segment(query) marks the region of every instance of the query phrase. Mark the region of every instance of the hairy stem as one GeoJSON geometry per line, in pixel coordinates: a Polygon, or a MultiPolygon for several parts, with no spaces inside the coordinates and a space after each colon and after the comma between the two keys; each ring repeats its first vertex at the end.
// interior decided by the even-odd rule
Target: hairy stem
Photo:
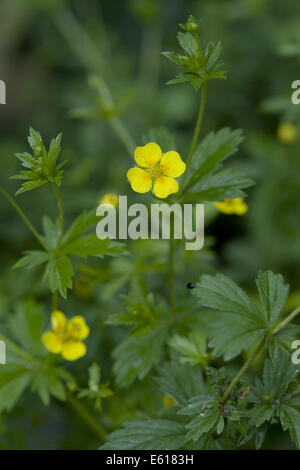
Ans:
{"type": "Polygon", "coordinates": [[[265,343],[265,336],[263,339],[250,355],[245,363],[233,379],[228,387],[225,391],[223,395],[221,400],[221,404],[224,405],[229,397],[232,391],[241,377],[246,371],[249,367],[255,358],[256,358],[263,348],[265,343]]]}
{"type": "Polygon", "coordinates": [[[71,406],[85,423],[89,426],[94,433],[100,438],[101,442],[105,442],[106,433],[100,423],[96,420],[94,416],[88,408],[84,406],[84,404],[80,401],[73,395],[69,392],[67,392],[67,400],[71,406]]]}
{"type": "Polygon", "coordinates": [[[10,203],[14,208],[23,220],[37,240],[46,251],[48,251],[48,249],[43,241],[41,237],[28,218],[24,213],[20,207],[10,195],[0,186],[0,191],[10,203]]]}
{"type": "Polygon", "coordinates": [[[54,183],[53,185],[55,193],[57,198],[59,214],[60,226],[60,240],[62,236],[64,231],[64,208],[62,199],[60,191],[57,185],[54,183]]]}
{"type": "Polygon", "coordinates": [[[300,306],[299,306],[289,315],[280,323],[272,330],[271,334],[274,335],[280,331],[283,328],[291,321],[300,313],[300,306]]]}
{"type": "Polygon", "coordinates": [[[202,125],[204,114],[206,104],[207,90],[207,85],[205,81],[202,85],[201,98],[201,100],[197,120],[189,153],[186,166],[186,170],[181,184],[183,188],[183,186],[190,167],[193,155],[196,149],[202,125]]]}

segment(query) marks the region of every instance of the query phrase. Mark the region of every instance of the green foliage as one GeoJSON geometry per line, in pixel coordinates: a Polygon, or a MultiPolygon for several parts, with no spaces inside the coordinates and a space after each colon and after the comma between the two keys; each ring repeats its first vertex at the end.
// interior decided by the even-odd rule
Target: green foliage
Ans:
{"type": "Polygon", "coordinates": [[[99,364],[94,363],[88,368],[89,375],[88,388],[78,389],[78,398],[86,398],[94,401],[94,408],[98,411],[102,411],[102,399],[105,398],[111,397],[113,394],[112,390],[109,388],[109,384],[108,382],[101,384],[101,370],[99,364]]]}
{"type": "Polygon", "coordinates": [[[168,344],[174,349],[178,351],[181,355],[180,362],[184,364],[185,363],[192,365],[202,364],[207,364],[209,357],[207,353],[206,346],[206,340],[204,335],[199,331],[195,330],[190,333],[187,338],[177,335],[175,335],[169,339],[168,344]]]}
{"type": "Polygon", "coordinates": [[[184,426],[176,422],[167,419],[157,420],[145,419],[147,420],[129,422],[124,424],[124,429],[113,432],[109,437],[108,443],[102,446],[101,450],[162,450],[166,449],[175,450],[183,446],[185,438],[184,426]]]}
{"type": "Polygon", "coordinates": [[[245,177],[240,173],[230,169],[222,170],[222,162],[236,152],[240,144],[243,140],[242,132],[239,130],[232,131],[228,128],[223,128],[216,133],[212,132],[206,136],[199,145],[194,153],[188,174],[184,182],[183,195],[184,202],[190,202],[195,200],[210,201],[222,201],[227,198],[243,197],[245,194],[243,190],[253,184],[251,180],[245,177]]]}
{"type": "Polygon", "coordinates": [[[177,65],[184,67],[185,71],[178,74],[176,78],[168,81],[167,84],[190,83],[196,91],[199,89],[203,83],[213,79],[226,79],[226,71],[221,69],[224,64],[219,59],[222,47],[221,46],[221,42],[210,42],[207,46],[205,52],[203,53],[197,32],[199,26],[193,17],[191,15],[186,24],[180,26],[186,31],[185,33],[179,32],[177,36],[180,45],[184,52],[185,53],[171,52],[164,52],[162,54],[177,65]]]}
{"type": "Polygon", "coordinates": [[[34,154],[24,153],[17,153],[16,156],[21,162],[26,169],[13,176],[12,179],[27,180],[21,186],[16,195],[36,188],[45,184],[50,183],[60,186],[63,174],[62,166],[67,162],[63,162],[57,165],[57,161],[61,150],[61,140],[62,134],[51,140],[50,146],[48,152],[46,150],[41,135],[31,127],[29,133],[28,141],[33,153],[34,154]]]}

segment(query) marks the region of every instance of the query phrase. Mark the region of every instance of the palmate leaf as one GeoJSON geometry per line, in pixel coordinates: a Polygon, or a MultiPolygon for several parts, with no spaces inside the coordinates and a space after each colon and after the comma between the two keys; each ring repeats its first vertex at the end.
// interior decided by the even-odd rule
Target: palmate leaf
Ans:
{"type": "Polygon", "coordinates": [[[266,335],[270,335],[270,331],[277,320],[285,304],[289,288],[284,283],[282,277],[268,271],[258,273],[257,283],[261,296],[262,308],[252,301],[245,292],[226,276],[219,274],[215,276],[203,275],[193,292],[198,299],[200,304],[215,311],[206,313],[211,321],[207,322],[204,315],[197,323],[200,328],[203,324],[203,330],[211,339],[209,344],[213,349],[213,357],[223,355],[225,360],[229,360],[240,354],[243,350],[247,350],[262,339],[266,335]]]}
{"type": "Polygon", "coordinates": [[[289,430],[292,439],[300,449],[300,413],[298,409],[300,402],[298,397],[300,396],[300,388],[298,384],[291,394],[289,390],[291,384],[298,380],[299,373],[297,367],[291,362],[290,353],[280,348],[275,348],[272,352],[269,359],[265,361],[262,381],[256,378],[254,384],[250,387],[250,391],[245,400],[254,405],[248,412],[249,421],[248,424],[251,427],[259,427],[266,422],[270,422],[274,418],[278,418],[282,426],[284,431],[289,430]]]}
{"type": "Polygon", "coordinates": [[[212,79],[226,79],[226,71],[222,69],[224,63],[218,59],[222,50],[221,42],[210,42],[207,47],[204,54],[197,36],[197,31],[199,26],[194,19],[190,20],[191,16],[185,25],[180,25],[185,32],[179,32],[177,36],[178,41],[184,53],[170,52],[163,52],[163,55],[174,63],[184,68],[184,71],[177,74],[176,78],[168,81],[167,84],[190,83],[197,91],[201,86],[202,84],[212,79]]]}
{"type": "Polygon", "coordinates": [[[22,267],[26,267],[31,268],[38,266],[44,263],[49,260],[49,255],[47,252],[39,250],[28,250],[30,251],[25,251],[24,256],[19,259],[15,264],[13,267],[14,269],[22,267]]]}
{"type": "Polygon", "coordinates": [[[147,419],[145,420],[128,422],[124,424],[123,429],[112,432],[108,437],[108,441],[105,445],[101,447],[101,450],[171,450],[181,449],[184,444],[186,431],[184,425],[174,421],[163,419],[147,419]]]}
{"type": "Polygon", "coordinates": [[[32,155],[26,152],[24,153],[17,153],[16,157],[21,161],[22,165],[26,169],[11,177],[12,179],[23,180],[28,180],[24,182],[16,193],[19,194],[31,190],[48,183],[53,183],[59,186],[61,183],[63,172],[61,169],[65,162],[63,162],[57,165],[57,161],[60,153],[61,133],[51,141],[49,151],[47,152],[43,143],[41,135],[36,131],[30,127],[28,141],[34,154],[32,155]]]}

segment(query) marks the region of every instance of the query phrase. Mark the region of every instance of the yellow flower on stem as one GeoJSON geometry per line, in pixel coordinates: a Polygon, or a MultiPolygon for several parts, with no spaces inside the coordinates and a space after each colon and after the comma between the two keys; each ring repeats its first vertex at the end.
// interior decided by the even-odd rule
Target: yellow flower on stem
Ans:
{"type": "Polygon", "coordinates": [[[140,193],[146,193],[152,189],[156,197],[161,198],[165,198],[174,193],[178,192],[179,186],[175,178],[177,178],[185,172],[186,166],[182,160],[178,152],[174,151],[169,151],[163,154],[159,145],[153,141],[143,146],[140,146],[136,148],[134,157],[136,162],[139,166],[129,169],[127,173],[127,177],[134,191],[140,193]]]}
{"type": "Polygon", "coordinates": [[[42,336],[42,340],[46,348],[49,351],[54,354],[60,354],[65,359],[69,361],[74,361],[82,357],[86,354],[86,347],[82,340],[86,339],[90,332],[89,328],[86,323],[84,318],[81,316],[73,316],[69,322],[65,316],[59,309],[52,312],[51,318],[52,330],[45,332],[42,336]]]}
{"type": "Polygon", "coordinates": [[[248,207],[243,198],[233,198],[231,199],[226,199],[222,202],[215,202],[214,204],[220,212],[229,215],[235,214],[240,216],[245,214],[248,210],[248,207]]]}
{"type": "Polygon", "coordinates": [[[297,140],[298,134],[297,127],[292,123],[286,122],[281,124],[280,124],[277,131],[277,136],[280,141],[284,144],[291,144],[297,140]]]}
{"type": "Polygon", "coordinates": [[[118,207],[119,202],[118,197],[115,193],[107,193],[103,195],[99,202],[101,204],[109,205],[115,207],[115,208],[118,207]]]}

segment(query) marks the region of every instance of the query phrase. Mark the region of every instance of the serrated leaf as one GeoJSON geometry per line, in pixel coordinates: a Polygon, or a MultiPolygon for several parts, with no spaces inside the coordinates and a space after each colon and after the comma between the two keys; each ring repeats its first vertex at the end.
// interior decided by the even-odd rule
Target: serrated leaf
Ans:
{"type": "Polygon", "coordinates": [[[185,33],[179,32],[177,35],[178,40],[181,47],[188,53],[191,58],[198,55],[199,51],[198,43],[197,42],[195,38],[191,33],[187,32],[185,33]]]}
{"type": "Polygon", "coordinates": [[[49,259],[49,255],[47,252],[39,250],[28,250],[30,251],[25,251],[25,254],[14,264],[13,269],[24,267],[32,268],[40,265],[44,263],[49,259]]]}
{"type": "Polygon", "coordinates": [[[174,450],[182,448],[184,444],[186,431],[183,425],[175,421],[154,419],[145,419],[147,420],[135,421],[125,423],[123,429],[112,432],[108,437],[108,443],[101,447],[101,450],[174,450]]]}
{"type": "Polygon", "coordinates": [[[185,191],[190,187],[199,182],[206,176],[215,171],[220,167],[220,163],[236,152],[243,139],[242,131],[238,130],[232,131],[228,128],[223,128],[216,133],[212,132],[206,136],[197,148],[193,156],[190,170],[185,182],[184,191],[185,191]]]}
{"type": "Polygon", "coordinates": [[[284,306],[287,300],[289,292],[289,285],[285,284],[282,275],[278,274],[274,274],[273,272],[269,271],[264,272],[260,271],[257,278],[256,282],[260,297],[261,301],[268,325],[273,325],[276,321],[281,313],[284,306]]]}
{"type": "Polygon", "coordinates": [[[202,364],[207,364],[209,357],[207,350],[206,340],[203,334],[199,331],[195,330],[190,333],[187,338],[179,335],[174,335],[168,340],[168,344],[182,355],[180,359],[181,364],[187,363],[191,365],[202,364]]]}
{"type": "Polygon", "coordinates": [[[167,333],[167,328],[159,324],[157,328],[143,337],[137,337],[129,336],[119,344],[113,353],[114,361],[115,359],[113,369],[117,384],[122,387],[128,386],[137,378],[142,380],[159,361],[161,357],[162,349],[167,333]]]}
{"type": "Polygon", "coordinates": [[[166,363],[158,368],[159,376],[157,382],[163,394],[171,396],[180,406],[186,406],[190,398],[204,391],[205,391],[205,386],[202,372],[200,368],[193,368],[190,366],[180,364],[174,361],[175,362],[166,363]]]}
{"type": "Polygon", "coordinates": [[[244,189],[251,186],[255,183],[243,175],[230,169],[222,170],[216,173],[211,173],[203,177],[200,182],[196,184],[186,191],[183,198],[183,202],[216,201],[222,201],[225,199],[244,197],[245,195],[244,189]]]}
{"type": "Polygon", "coordinates": [[[67,256],[64,255],[59,257],[52,257],[47,264],[44,275],[44,279],[48,281],[50,289],[53,293],[57,291],[61,294],[62,297],[66,298],[67,294],[67,289],[72,287],[72,283],[73,269],[70,260],[67,256]]]}
{"type": "Polygon", "coordinates": [[[62,249],[64,253],[76,256],[83,258],[87,258],[89,256],[93,256],[101,258],[105,256],[117,256],[125,253],[124,244],[107,239],[101,240],[93,233],[86,235],[82,236],[64,245],[62,249]]]}
{"type": "Polygon", "coordinates": [[[62,240],[62,246],[66,245],[74,240],[84,233],[89,228],[97,223],[98,219],[96,215],[96,210],[94,209],[90,211],[85,211],[80,214],[75,220],[69,228],[65,234],[62,240]]]}

